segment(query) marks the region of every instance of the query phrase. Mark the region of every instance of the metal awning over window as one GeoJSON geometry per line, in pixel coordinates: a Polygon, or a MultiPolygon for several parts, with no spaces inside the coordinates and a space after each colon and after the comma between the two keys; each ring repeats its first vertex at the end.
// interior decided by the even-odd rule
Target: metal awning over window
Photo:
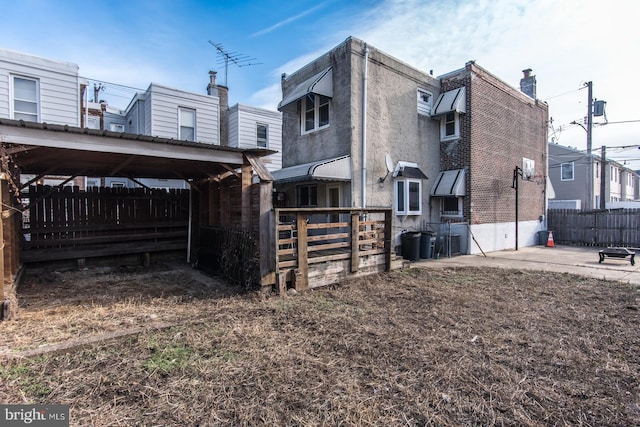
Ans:
{"type": "Polygon", "coordinates": [[[308,79],[294,88],[287,96],[285,96],[278,106],[278,110],[280,110],[284,107],[311,93],[322,95],[329,97],[333,97],[332,68],[330,67],[308,79]]]}
{"type": "Polygon", "coordinates": [[[277,184],[281,184],[289,182],[314,180],[335,181],[351,181],[351,169],[350,156],[346,155],[338,158],[327,159],[320,161],[302,164],[285,168],[272,172],[272,174],[277,184]]]}
{"type": "Polygon", "coordinates": [[[460,88],[445,92],[439,95],[432,110],[432,117],[442,115],[451,112],[466,113],[466,90],[464,86],[460,88]]]}
{"type": "Polygon", "coordinates": [[[449,170],[440,172],[431,190],[431,196],[436,197],[456,197],[465,196],[466,191],[465,186],[465,169],[459,169],[457,170],[449,170]]]}
{"type": "Polygon", "coordinates": [[[417,163],[404,161],[399,161],[396,165],[395,169],[393,173],[393,177],[399,177],[421,179],[429,179],[421,170],[418,166],[417,163]]]}

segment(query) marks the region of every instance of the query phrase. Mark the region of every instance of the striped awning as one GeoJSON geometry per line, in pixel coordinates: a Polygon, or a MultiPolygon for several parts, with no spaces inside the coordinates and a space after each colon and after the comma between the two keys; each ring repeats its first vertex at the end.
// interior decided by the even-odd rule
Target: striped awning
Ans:
{"type": "Polygon", "coordinates": [[[456,197],[465,196],[466,189],[465,188],[465,169],[458,169],[456,170],[441,171],[438,176],[431,190],[431,196],[436,197],[456,197]]]}
{"type": "Polygon", "coordinates": [[[460,88],[445,92],[439,95],[432,110],[432,117],[442,115],[451,112],[466,113],[466,90],[464,86],[460,88]]]}
{"type": "Polygon", "coordinates": [[[333,97],[332,68],[330,67],[306,80],[297,86],[285,96],[278,106],[278,110],[280,110],[284,107],[311,93],[322,95],[329,97],[333,97]]]}

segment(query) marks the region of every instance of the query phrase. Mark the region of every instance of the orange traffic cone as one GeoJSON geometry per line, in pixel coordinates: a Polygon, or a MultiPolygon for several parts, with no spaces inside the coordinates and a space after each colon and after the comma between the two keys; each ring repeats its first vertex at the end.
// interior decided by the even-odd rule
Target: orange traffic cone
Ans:
{"type": "Polygon", "coordinates": [[[548,238],[547,242],[546,247],[555,247],[554,241],[553,238],[552,231],[549,231],[548,238]]]}

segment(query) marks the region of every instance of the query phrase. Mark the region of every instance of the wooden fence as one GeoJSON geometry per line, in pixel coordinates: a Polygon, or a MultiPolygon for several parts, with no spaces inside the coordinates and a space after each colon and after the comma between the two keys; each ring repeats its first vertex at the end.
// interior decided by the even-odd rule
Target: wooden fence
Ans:
{"type": "Polygon", "coordinates": [[[548,229],[552,231],[555,243],[571,245],[599,246],[640,247],[640,209],[602,210],[584,212],[576,210],[558,209],[550,209],[548,213],[548,229]]]}
{"type": "Polygon", "coordinates": [[[31,186],[24,196],[24,201],[28,206],[23,215],[22,242],[22,258],[24,262],[31,262],[93,257],[169,250],[186,249],[189,214],[189,190],[153,190],[145,188],[92,188],[81,192],[78,187],[31,186]]]}
{"type": "Polygon", "coordinates": [[[276,226],[276,276],[279,289],[282,294],[289,287],[300,289],[312,288],[338,282],[342,278],[360,276],[391,269],[391,209],[372,209],[358,210],[346,208],[316,209],[281,209],[275,210],[276,226]]]}

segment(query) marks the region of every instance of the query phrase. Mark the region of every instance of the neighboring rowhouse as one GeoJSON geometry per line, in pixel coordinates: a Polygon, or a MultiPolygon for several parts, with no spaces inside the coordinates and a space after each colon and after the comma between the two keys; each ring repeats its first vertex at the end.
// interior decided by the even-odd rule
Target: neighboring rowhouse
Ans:
{"type": "MultiPolygon", "coordinates": [[[[108,108],[95,89],[90,103],[89,81],[79,76],[77,65],[0,49],[0,180],[4,208],[0,231],[4,230],[5,244],[0,246],[0,261],[4,258],[6,285],[22,263],[58,260],[77,260],[80,265],[86,258],[143,254],[146,263],[152,253],[178,251],[180,257],[205,266],[204,257],[214,265],[221,252],[235,250],[232,244],[218,245],[213,237],[217,233],[241,228],[251,245],[264,245],[260,252],[266,255],[250,265],[234,253],[230,270],[251,275],[251,282],[264,283],[263,276],[272,277],[273,267],[270,257],[271,237],[268,233],[254,234],[270,227],[272,177],[260,158],[273,152],[264,148],[254,135],[251,144],[234,143],[245,148],[229,147],[226,88],[216,85],[213,72],[207,94],[195,94],[154,84],[136,96],[126,111],[108,108]],[[169,188],[172,179],[194,191],[157,191],[156,187],[169,188]],[[128,186],[132,180],[138,188],[117,190],[104,188],[105,180],[114,186],[128,186]],[[86,191],[87,187],[103,187],[86,191]]],[[[254,119],[271,124],[274,112],[255,108],[254,119]]],[[[268,147],[279,147],[279,132],[271,132],[268,147]]],[[[0,286],[0,303],[4,304],[2,295],[12,295],[0,286]]]]}
{"type": "MultiPolygon", "coordinates": [[[[278,108],[283,112],[283,169],[275,172],[277,204],[284,207],[394,207],[394,245],[400,245],[404,231],[427,231],[440,233],[438,251],[476,253],[481,246],[484,251],[515,247],[515,226],[513,176],[516,167],[535,165],[531,178],[539,181],[522,183],[519,201],[523,207],[520,217],[520,240],[526,244],[535,244],[545,210],[544,173],[548,106],[511,87],[471,61],[462,69],[437,78],[414,68],[351,36],[334,49],[292,74],[282,76],[283,98],[278,108]],[[478,243],[470,245],[472,231],[478,243]]],[[[536,79],[524,80],[534,89],[536,79]]]]}
{"type": "Polygon", "coordinates": [[[560,145],[556,143],[549,143],[549,178],[554,188],[555,198],[549,201],[549,208],[564,209],[584,209],[587,205],[586,201],[590,198],[595,210],[604,207],[610,207],[612,203],[632,201],[636,199],[637,173],[623,165],[605,158],[604,169],[601,156],[591,153],[591,170],[592,194],[588,194],[586,182],[589,178],[588,157],[587,152],[570,147],[560,145]],[[604,193],[604,200],[600,197],[604,193]],[[602,207],[602,201],[606,203],[602,207]]]}
{"type": "MultiPolygon", "coordinates": [[[[0,118],[4,118],[95,129],[187,141],[246,149],[263,149],[281,151],[281,113],[255,107],[235,106],[229,109],[227,88],[216,83],[214,70],[210,74],[206,93],[200,94],[151,83],[146,91],[136,93],[125,110],[120,110],[99,99],[100,86],[91,87],[87,79],[79,76],[77,64],[50,60],[12,51],[0,49],[0,118]],[[244,127],[238,132],[238,123],[244,127]],[[245,131],[253,127],[253,133],[245,131]]],[[[124,177],[87,177],[75,179],[73,183],[83,188],[97,186],[122,187],[134,187],[140,184],[155,188],[188,188],[183,179],[160,180],[143,177],[134,182],[124,177]]],[[[271,169],[280,169],[281,154],[275,153],[265,158],[271,169]]],[[[63,182],[65,177],[46,177],[45,182],[54,185],[63,182]]]]}

